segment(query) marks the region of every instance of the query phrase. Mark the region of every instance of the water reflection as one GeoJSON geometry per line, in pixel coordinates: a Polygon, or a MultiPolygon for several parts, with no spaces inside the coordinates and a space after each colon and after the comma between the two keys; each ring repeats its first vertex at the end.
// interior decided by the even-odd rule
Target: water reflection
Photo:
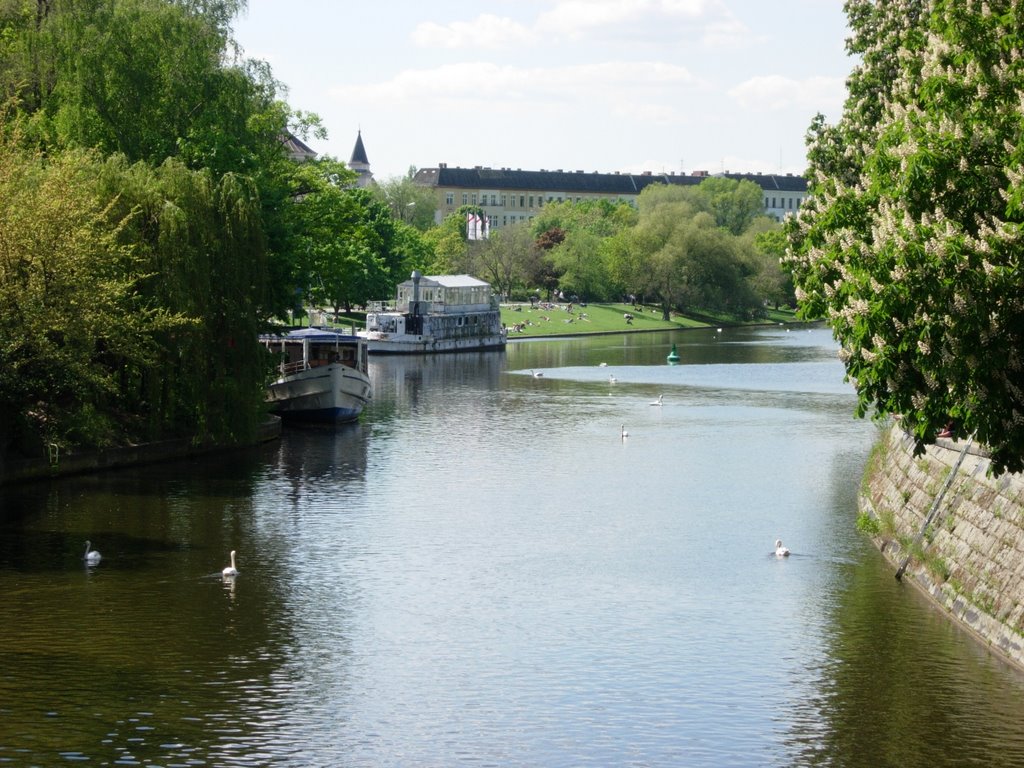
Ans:
{"type": "Polygon", "coordinates": [[[279,442],[248,453],[6,490],[0,497],[0,762],[45,765],[78,760],[124,764],[307,765],[937,765],[1023,763],[1021,678],[954,630],[913,591],[897,584],[879,555],[854,529],[857,485],[876,427],[852,418],[853,399],[827,332],[770,328],[517,343],[502,353],[373,360],[374,398],[360,423],[335,430],[288,431],[279,442]],[[80,556],[87,537],[105,554],[99,567],[86,570],[80,556]],[[221,572],[233,548],[240,575],[225,581],[221,572]],[[769,555],[780,536],[794,552],[789,559],[769,555]],[[674,342],[684,362],[664,364],[674,342]]]}

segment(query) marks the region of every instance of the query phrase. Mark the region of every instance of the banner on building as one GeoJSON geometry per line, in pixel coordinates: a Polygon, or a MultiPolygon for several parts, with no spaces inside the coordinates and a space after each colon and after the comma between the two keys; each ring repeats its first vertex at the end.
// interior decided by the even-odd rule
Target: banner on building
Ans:
{"type": "Polygon", "coordinates": [[[467,225],[466,235],[468,240],[482,240],[489,238],[489,218],[486,216],[482,216],[472,213],[467,213],[467,225]]]}

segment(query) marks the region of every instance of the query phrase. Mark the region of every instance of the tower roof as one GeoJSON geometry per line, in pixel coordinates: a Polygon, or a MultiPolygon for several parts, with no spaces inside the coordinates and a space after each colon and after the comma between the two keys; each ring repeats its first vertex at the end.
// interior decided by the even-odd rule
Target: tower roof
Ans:
{"type": "Polygon", "coordinates": [[[369,162],[361,137],[361,131],[357,131],[357,139],[350,158],[349,167],[354,167],[358,163],[369,167],[369,162]]]}

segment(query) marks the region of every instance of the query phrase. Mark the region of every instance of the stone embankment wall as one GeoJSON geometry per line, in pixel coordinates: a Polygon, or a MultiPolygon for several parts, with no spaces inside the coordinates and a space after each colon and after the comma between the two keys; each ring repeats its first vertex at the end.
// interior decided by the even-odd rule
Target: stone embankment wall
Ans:
{"type": "Polygon", "coordinates": [[[1017,666],[1024,668],[1024,475],[1007,473],[998,478],[989,477],[989,461],[984,451],[970,446],[919,545],[914,544],[966,442],[941,439],[922,456],[913,457],[913,442],[897,425],[882,439],[867,470],[861,494],[861,512],[873,516],[879,525],[875,541],[897,568],[911,555],[903,580],[912,580],[972,633],[1017,666]]]}

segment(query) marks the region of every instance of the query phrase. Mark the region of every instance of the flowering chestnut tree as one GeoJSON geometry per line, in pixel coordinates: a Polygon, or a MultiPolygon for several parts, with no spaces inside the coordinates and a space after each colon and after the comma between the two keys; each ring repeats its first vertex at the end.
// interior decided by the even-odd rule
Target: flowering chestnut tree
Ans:
{"type": "Polygon", "coordinates": [[[804,317],[826,317],[841,345],[841,355],[859,396],[858,415],[898,415],[915,440],[919,453],[950,420],[961,437],[972,434],[992,451],[993,472],[1024,470],[1024,285],[1021,267],[1024,250],[1024,3],[1019,0],[847,0],[845,7],[852,33],[847,49],[861,59],[848,79],[848,96],[841,119],[833,126],[817,117],[808,134],[810,199],[787,229],[797,294],[804,317]]]}

